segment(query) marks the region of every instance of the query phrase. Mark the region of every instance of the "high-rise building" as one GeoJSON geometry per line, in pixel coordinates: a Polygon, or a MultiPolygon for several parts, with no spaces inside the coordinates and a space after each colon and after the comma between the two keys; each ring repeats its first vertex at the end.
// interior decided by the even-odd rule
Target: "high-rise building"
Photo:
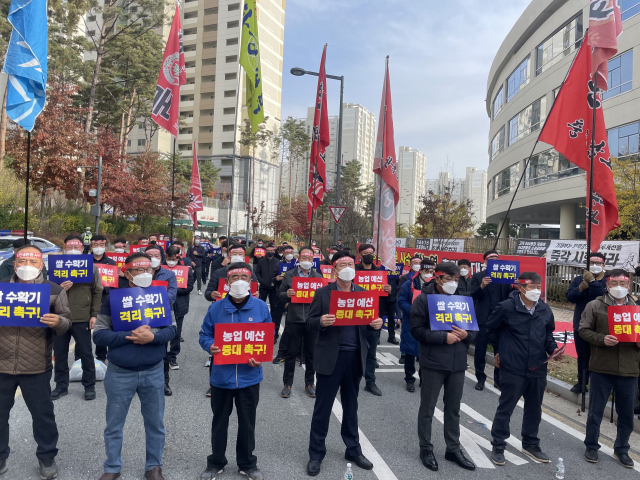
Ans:
{"type": "Polygon", "coordinates": [[[452,178],[450,173],[446,171],[439,173],[437,180],[428,179],[425,183],[425,194],[428,194],[430,190],[436,195],[443,195],[448,192],[451,196],[451,200],[460,203],[465,200],[465,189],[466,179],[458,179],[452,178]]]}
{"type": "Polygon", "coordinates": [[[399,172],[399,180],[400,198],[396,210],[396,223],[410,226],[414,225],[416,220],[416,211],[419,207],[420,197],[425,194],[426,182],[426,155],[419,151],[408,147],[400,146],[397,161],[399,172]]]}
{"type": "Polygon", "coordinates": [[[487,175],[486,171],[479,170],[475,167],[466,167],[465,191],[464,198],[473,201],[473,212],[475,220],[478,225],[486,221],[487,189],[487,175]]]}

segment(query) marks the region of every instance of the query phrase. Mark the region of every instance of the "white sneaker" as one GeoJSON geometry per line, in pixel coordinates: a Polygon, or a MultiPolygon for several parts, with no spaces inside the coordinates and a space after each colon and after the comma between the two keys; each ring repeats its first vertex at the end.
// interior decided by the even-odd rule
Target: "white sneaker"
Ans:
{"type": "Polygon", "coordinates": [[[199,289],[198,294],[198,295],[202,295],[202,293],[199,289]]]}
{"type": "Polygon", "coordinates": [[[211,365],[211,361],[209,360],[206,361],[204,366],[207,367],[209,367],[211,365]]]}

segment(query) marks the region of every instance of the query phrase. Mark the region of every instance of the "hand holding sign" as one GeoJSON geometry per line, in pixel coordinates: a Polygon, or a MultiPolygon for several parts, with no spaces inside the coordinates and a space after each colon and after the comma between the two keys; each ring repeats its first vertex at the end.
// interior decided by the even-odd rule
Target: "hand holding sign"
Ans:
{"type": "Polygon", "coordinates": [[[153,333],[148,325],[143,325],[133,330],[131,336],[124,337],[129,340],[132,340],[134,344],[138,344],[142,345],[147,344],[153,341],[155,337],[153,333]]]}
{"type": "Polygon", "coordinates": [[[519,276],[520,270],[520,261],[496,260],[487,260],[486,276],[491,278],[493,282],[498,283],[513,284],[519,276]]]}

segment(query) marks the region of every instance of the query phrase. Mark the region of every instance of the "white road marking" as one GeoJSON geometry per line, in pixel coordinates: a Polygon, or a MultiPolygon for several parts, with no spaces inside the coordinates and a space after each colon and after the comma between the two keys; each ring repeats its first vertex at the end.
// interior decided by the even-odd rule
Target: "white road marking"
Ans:
{"type": "Polygon", "coordinates": [[[391,353],[386,353],[378,352],[378,356],[379,355],[386,357],[393,365],[399,365],[399,361],[398,357],[397,357],[391,353]]]}
{"type": "Polygon", "coordinates": [[[391,365],[391,366],[397,363],[398,362],[395,363],[391,360],[386,357],[386,356],[379,352],[376,352],[376,357],[381,364],[384,365],[391,365]]]}
{"type": "Polygon", "coordinates": [[[377,348],[398,348],[399,350],[400,346],[398,345],[377,345],[377,348]]]}
{"type": "Polygon", "coordinates": [[[391,372],[399,373],[400,372],[404,373],[404,369],[390,368],[379,368],[381,369],[376,369],[376,373],[380,373],[380,372],[384,373],[391,372]]]}

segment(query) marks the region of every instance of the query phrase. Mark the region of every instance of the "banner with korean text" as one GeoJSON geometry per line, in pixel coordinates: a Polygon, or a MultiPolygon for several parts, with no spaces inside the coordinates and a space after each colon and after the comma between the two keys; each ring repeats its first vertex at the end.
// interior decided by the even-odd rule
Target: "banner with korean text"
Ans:
{"type": "Polygon", "coordinates": [[[152,286],[145,288],[136,287],[112,290],[109,295],[110,301],[113,331],[131,331],[143,325],[147,325],[154,328],[172,325],[171,309],[167,289],[161,286],[152,286]]]}
{"type": "Polygon", "coordinates": [[[332,275],[333,270],[333,266],[329,265],[320,265],[321,274],[323,275],[323,278],[328,279],[330,284],[331,283],[335,282],[335,278],[332,275]]]}
{"type": "Polygon", "coordinates": [[[278,275],[282,276],[288,271],[294,269],[297,265],[297,260],[293,259],[290,263],[282,262],[280,262],[279,266],[278,275]]]}
{"type": "Polygon", "coordinates": [[[378,310],[378,292],[346,292],[332,291],[330,299],[330,309],[329,314],[336,317],[335,326],[356,325],[368,325],[379,317],[378,310]]]}
{"type": "Polygon", "coordinates": [[[51,287],[49,283],[37,284],[13,283],[0,283],[0,326],[11,327],[46,327],[48,326],[40,322],[40,318],[49,312],[50,294],[51,287]]]}
{"type": "Polygon", "coordinates": [[[119,267],[114,265],[97,264],[101,280],[102,286],[107,287],[118,288],[118,273],[119,267]]]}
{"type": "Polygon", "coordinates": [[[48,278],[51,281],[58,284],[68,281],[75,283],[91,283],[93,279],[93,255],[56,255],[54,260],[49,262],[48,278]]]}
{"type": "Polygon", "coordinates": [[[619,342],[640,342],[640,306],[621,305],[619,306],[610,306],[607,308],[609,327],[609,334],[615,336],[619,342]]]}
{"type": "Polygon", "coordinates": [[[316,278],[294,277],[292,283],[292,288],[295,292],[295,295],[291,299],[291,303],[303,303],[310,304],[314,298],[315,292],[318,289],[328,285],[329,281],[324,278],[316,278]]]}
{"type": "Polygon", "coordinates": [[[106,256],[115,262],[116,262],[117,267],[120,268],[126,263],[126,258],[130,255],[126,253],[106,252],[106,256]]]}
{"type": "Polygon", "coordinates": [[[378,293],[381,296],[388,296],[388,293],[383,290],[384,285],[388,285],[388,276],[386,271],[379,270],[375,271],[360,270],[356,270],[356,275],[353,281],[355,284],[369,291],[378,293]]]}
{"type": "Polygon", "coordinates": [[[185,266],[176,266],[172,268],[162,264],[162,268],[172,271],[175,275],[177,282],[177,288],[188,288],[189,267],[185,266]]]}
{"type": "Polygon", "coordinates": [[[274,323],[215,323],[214,338],[215,338],[214,345],[220,348],[220,353],[213,355],[215,365],[243,364],[248,362],[252,358],[258,362],[270,362],[273,358],[274,323]]]}
{"type": "Polygon", "coordinates": [[[470,297],[453,295],[435,294],[427,295],[431,331],[450,331],[452,326],[465,330],[479,330],[476,319],[473,301],[470,297]]]}
{"type": "Polygon", "coordinates": [[[486,276],[490,277],[494,283],[499,283],[514,284],[520,273],[520,261],[513,261],[503,260],[499,260],[488,260],[487,263],[486,276]]]}

